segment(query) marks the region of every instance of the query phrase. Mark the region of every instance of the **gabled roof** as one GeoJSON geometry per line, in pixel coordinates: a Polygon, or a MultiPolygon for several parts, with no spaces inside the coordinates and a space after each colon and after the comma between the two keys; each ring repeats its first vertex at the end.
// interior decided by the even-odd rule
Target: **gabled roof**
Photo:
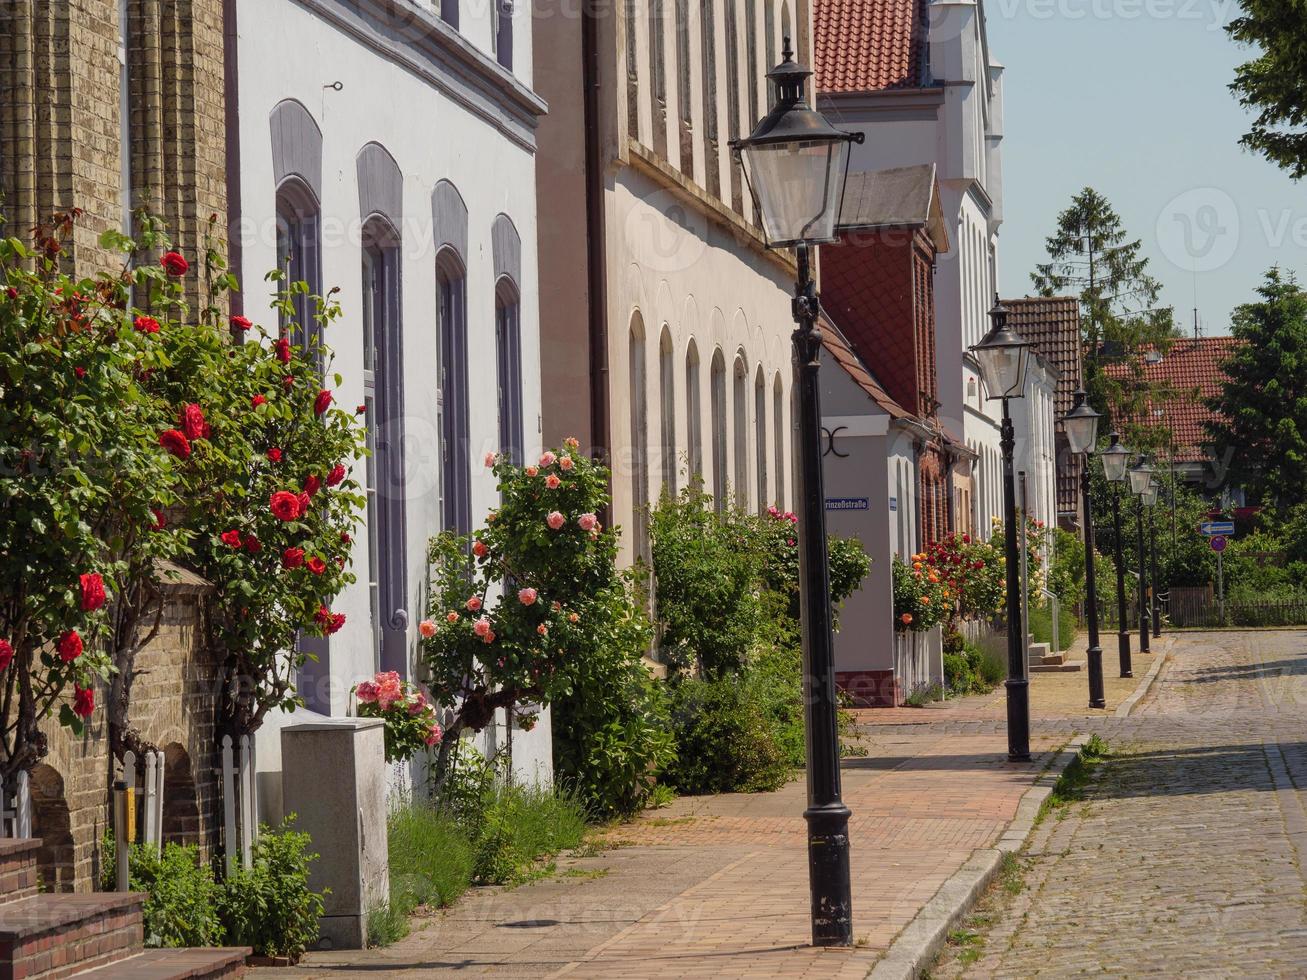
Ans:
{"type": "Polygon", "coordinates": [[[814,63],[816,91],[823,93],[848,93],[924,87],[927,83],[928,63],[927,50],[928,0],[817,0],[814,9],[814,63]]]}
{"type": "MultiPolygon", "coordinates": [[[[1204,424],[1217,416],[1206,404],[1206,399],[1220,393],[1226,375],[1222,365],[1241,342],[1230,336],[1183,338],[1175,341],[1167,352],[1151,363],[1148,355],[1152,348],[1146,348],[1141,352],[1142,382],[1147,385],[1173,389],[1178,395],[1147,409],[1150,413],[1157,412],[1148,422],[1164,425],[1172,431],[1175,462],[1203,462],[1211,458],[1205,448],[1211,441],[1204,424]]],[[[1133,375],[1129,364],[1109,363],[1102,368],[1108,376],[1129,380],[1133,375]]]]}
{"type": "Polygon", "coordinates": [[[915,420],[914,416],[891,397],[854,351],[848,341],[830,318],[823,312],[820,319],[821,342],[823,347],[839,366],[872,400],[879,408],[895,420],[915,420]]]}
{"type": "Polygon", "coordinates": [[[837,231],[864,230],[893,227],[925,228],[938,253],[949,251],[949,242],[938,191],[935,165],[931,163],[904,167],[848,174],[837,231]]]}

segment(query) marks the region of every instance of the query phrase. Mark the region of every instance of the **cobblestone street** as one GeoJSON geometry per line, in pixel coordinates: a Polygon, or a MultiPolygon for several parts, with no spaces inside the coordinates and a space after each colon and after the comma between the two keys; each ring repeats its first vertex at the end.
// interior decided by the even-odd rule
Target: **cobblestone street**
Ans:
{"type": "Polygon", "coordinates": [[[978,942],[952,947],[932,975],[1005,977],[1093,975],[1242,976],[1301,976],[1307,973],[1307,896],[1301,863],[1307,835],[1303,790],[1307,783],[1307,632],[1194,633],[1179,637],[1153,691],[1128,720],[1108,719],[1089,725],[1108,740],[1112,755],[1097,771],[1084,799],[1052,814],[1036,830],[1024,855],[1025,887],[1017,896],[987,903],[978,942]]]}

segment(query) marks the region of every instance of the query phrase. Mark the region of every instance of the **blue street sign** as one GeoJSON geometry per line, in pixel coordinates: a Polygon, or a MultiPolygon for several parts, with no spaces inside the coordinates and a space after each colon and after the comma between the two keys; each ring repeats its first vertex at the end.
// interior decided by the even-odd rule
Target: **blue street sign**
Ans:
{"type": "Polygon", "coordinates": [[[1210,537],[1209,542],[1211,549],[1219,555],[1227,548],[1228,542],[1228,538],[1219,535],[1210,537]]]}
{"type": "Polygon", "coordinates": [[[1226,536],[1233,535],[1235,531],[1235,526],[1233,522],[1215,521],[1204,522],[1199,525],[1199,533],[1206,536],[1226,536]]]}

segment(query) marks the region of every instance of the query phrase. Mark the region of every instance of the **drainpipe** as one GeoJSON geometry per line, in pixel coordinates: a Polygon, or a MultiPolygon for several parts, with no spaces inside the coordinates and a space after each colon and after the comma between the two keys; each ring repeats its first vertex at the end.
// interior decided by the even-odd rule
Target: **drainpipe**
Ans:
{"type": "Polygon", "coordinates": [[[610,449],[610,426],[606,265],[606,240],[604,220],[604,168],[600,111],[600,86],[601,82],[598,10],[596,2],[585,2],[582,11],[582,55],[585,140],[587,247],[589,345],[591,437],[593,453],[602,459],[610,449]]]}
{"type": "MultiPolygon", "coordinates": [[[[225,176],[227,188],[227,240],[229,269],[236,274],[238,282],[243,281],[242,248],[240,229],[242,206],[240,171],[240,151],[237,4],[236,0],[226,0],[223,4],[223,44],[225,136],[225,176]]],[[[236,290],[229,293],[230,314],[237,315],[243,314],[243,291],[236,290]]]]}

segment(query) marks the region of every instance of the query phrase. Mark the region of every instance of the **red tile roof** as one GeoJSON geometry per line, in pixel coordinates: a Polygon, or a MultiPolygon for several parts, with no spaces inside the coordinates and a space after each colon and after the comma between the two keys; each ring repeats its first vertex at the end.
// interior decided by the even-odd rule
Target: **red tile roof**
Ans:
{"type": "Polygon", "coordinates": [[[820,322],[821,341],[824,349],[849,376],[877,405],[881,410],[896,420],[913,418],[912,414],[893,399],[860,359],[833,321],[823,311],[820,322]]]}
{"type": "Polygon", "coordinates": [[[818,0],[814,9],[814,66],[817,91],[823,93],[846,93],[924,87],[928,67],[926,47],[928,0],[818,0]]]}
{"type": "MultiPolygon", "coordinates": [[[[1147,410],[1154,415],[1151,420],[1172,430],[1176,462],[1199,462],[1208,460],[1211,456],[1202,448],[1210,443],[1204,424],[1215,416],[1207,406],[1204,399],[1219,393],[1225,374],[1222,365],[1239,342],[1231,336],[1178,339],[1160,360],[1150,364],[1145,352],[1142,365],[1142,382],[1150,386],[1171,387],[1177,395],[1147,410]]],[[[1115,363],[1104,365],[1104,373],[1117,378],[1130,378],[1129,365],[1115,363]]]]}

